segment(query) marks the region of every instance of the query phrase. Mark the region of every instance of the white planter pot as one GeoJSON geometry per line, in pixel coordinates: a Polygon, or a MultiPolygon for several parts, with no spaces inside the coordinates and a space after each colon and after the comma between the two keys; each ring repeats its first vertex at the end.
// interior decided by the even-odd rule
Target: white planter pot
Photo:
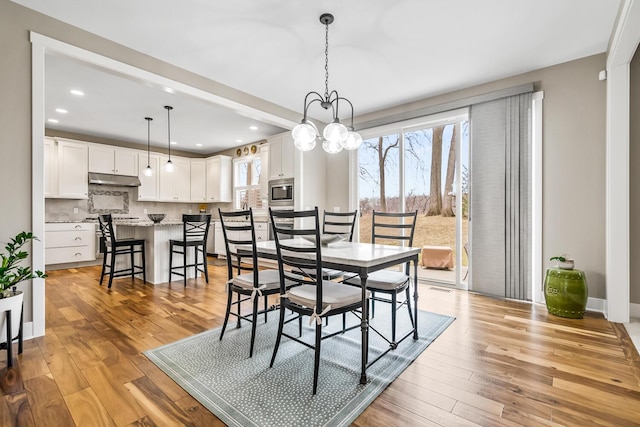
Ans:
{"type": "Polygon", "coordinates": [[[11,309],[11,324],[12,330],[10,339],[17,337],[20,329],[20,324],[24,294],[19,290],[16,294],[10,297],[0,299],[0,343],[7,342],[7,318],[6,311],[11,309]]]}

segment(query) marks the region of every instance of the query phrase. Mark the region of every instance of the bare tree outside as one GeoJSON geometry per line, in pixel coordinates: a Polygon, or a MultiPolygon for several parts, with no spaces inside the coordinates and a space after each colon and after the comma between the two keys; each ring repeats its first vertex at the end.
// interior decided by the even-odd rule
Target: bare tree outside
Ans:
{"type": "Polygon", "coordinates": [[[441,214],[446,217],[451,217],[455,216],[455,208],[454,203],[455,197],[453,185],[455,176],[456,144],[457,125],[454,125],[452,135],[449,146],[444,190],[443,199],[443,204],[441,214]]]}
{"type": "Polygon", "coordinates": [[[445,126],[438,126],[433,128],[432,144],[431,170],[429,188],[429,203],[426,215],[431,216],[440,215],[442,211],[442,186],[441,182],[442,178],[442,155],[443,135],[445,126]]]}

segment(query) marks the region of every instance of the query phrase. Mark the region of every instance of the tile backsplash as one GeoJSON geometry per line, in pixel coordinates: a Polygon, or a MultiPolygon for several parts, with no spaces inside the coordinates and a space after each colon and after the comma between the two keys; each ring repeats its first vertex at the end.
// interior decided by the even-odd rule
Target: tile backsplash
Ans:
{"type": "MultiPolygon", "coordinates": [[[[145,208],[149,213],[164,213],[167,219],[181,219],[182,214],[198,213],[200,204],[196,203],[180,203],[145,201],[137,201],[138,191],[137,187],[126,187],[99,185],[89,185],[90,199],[77,200],[71,199],[57,199],[49,198],[45,199],[45,221],[75,221],[82,220],[88,217],[95,217],[100,213],[112,213],[116,215],[126,214],[127,216],[138,217],[146,220],[145,208]],[[94,197],[90,198],[93,193],[94,197]]],[[[206,205],[206,213],[212,213],[213,218],[218,216],[217,209],[228,210],[232,209],[232,203],[211,203],[206,205]]]]}

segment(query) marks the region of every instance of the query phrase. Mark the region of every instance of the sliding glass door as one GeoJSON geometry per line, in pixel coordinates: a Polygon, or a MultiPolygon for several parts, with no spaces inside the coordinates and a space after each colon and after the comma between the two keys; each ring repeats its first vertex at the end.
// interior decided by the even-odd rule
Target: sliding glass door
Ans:
{"type": "Polygon", "coordinates": [[[469,128],[466,113],[432,120],[425,119],[421,124],[414,121],[395,130],[368,135],[358,152],[359,181],[360,241],[366,242],[370,241],[372,211],[401,212],[418,211],[418,216],[413,246],[423,248],[420,261],[419,280],[451,284],[466,288],[468,257],[463,247],[468,241],[469,182],[469,128]]]}

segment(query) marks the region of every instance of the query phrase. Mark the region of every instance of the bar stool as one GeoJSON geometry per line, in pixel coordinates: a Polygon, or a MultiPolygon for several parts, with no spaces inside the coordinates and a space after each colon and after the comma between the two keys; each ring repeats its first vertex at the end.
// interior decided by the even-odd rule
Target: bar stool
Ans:
{"type": "Polygon", "coordinates": [[[112,217],[110,213],[98,216],[101,233],[105,241],[105,251],[100,281],[101,286],[105,275],[109,274],[108,288],[111,288],[113,279],[115,277],[131,276],[133,279],[136,274],[142,273],[145,284],[146,281],[145,240],[132,238],[117,239],[113,227],[112,217]],[[126,255],[130,256],[130,267],[119,270],[115,270],[115,263],[117,255],[126,255]],[[142,266],[135,265],[134,257],[136,253],[141,253],[142,266]],[[107,257],[110,256],[110,261],[107,265],[107,257]]]}
{"type": "Polygon", "coordinates": [[[170,246],[169,262],[170,260],[169,283],[172,281],[172,275],[178,275],[183,277],[185,288],[187,279],[187,267],[194,267],[196,275],[198,271],[204,272],[206,283],[209,283],[206,250],[206,244],[209,226],[211,218],[211,214],[197,214],[193,215],[183,214],[183,236],[181,240],[173,239],[169,240],[170,246]],[[173,267],[173,253],[183,255],[183,265],[173,267]],[[187,260],[187,248],[194,247],[194,262],[189,264],[187,260]],[[198,253],[202,254],[202,262],[198,262],[198,253]]]}

